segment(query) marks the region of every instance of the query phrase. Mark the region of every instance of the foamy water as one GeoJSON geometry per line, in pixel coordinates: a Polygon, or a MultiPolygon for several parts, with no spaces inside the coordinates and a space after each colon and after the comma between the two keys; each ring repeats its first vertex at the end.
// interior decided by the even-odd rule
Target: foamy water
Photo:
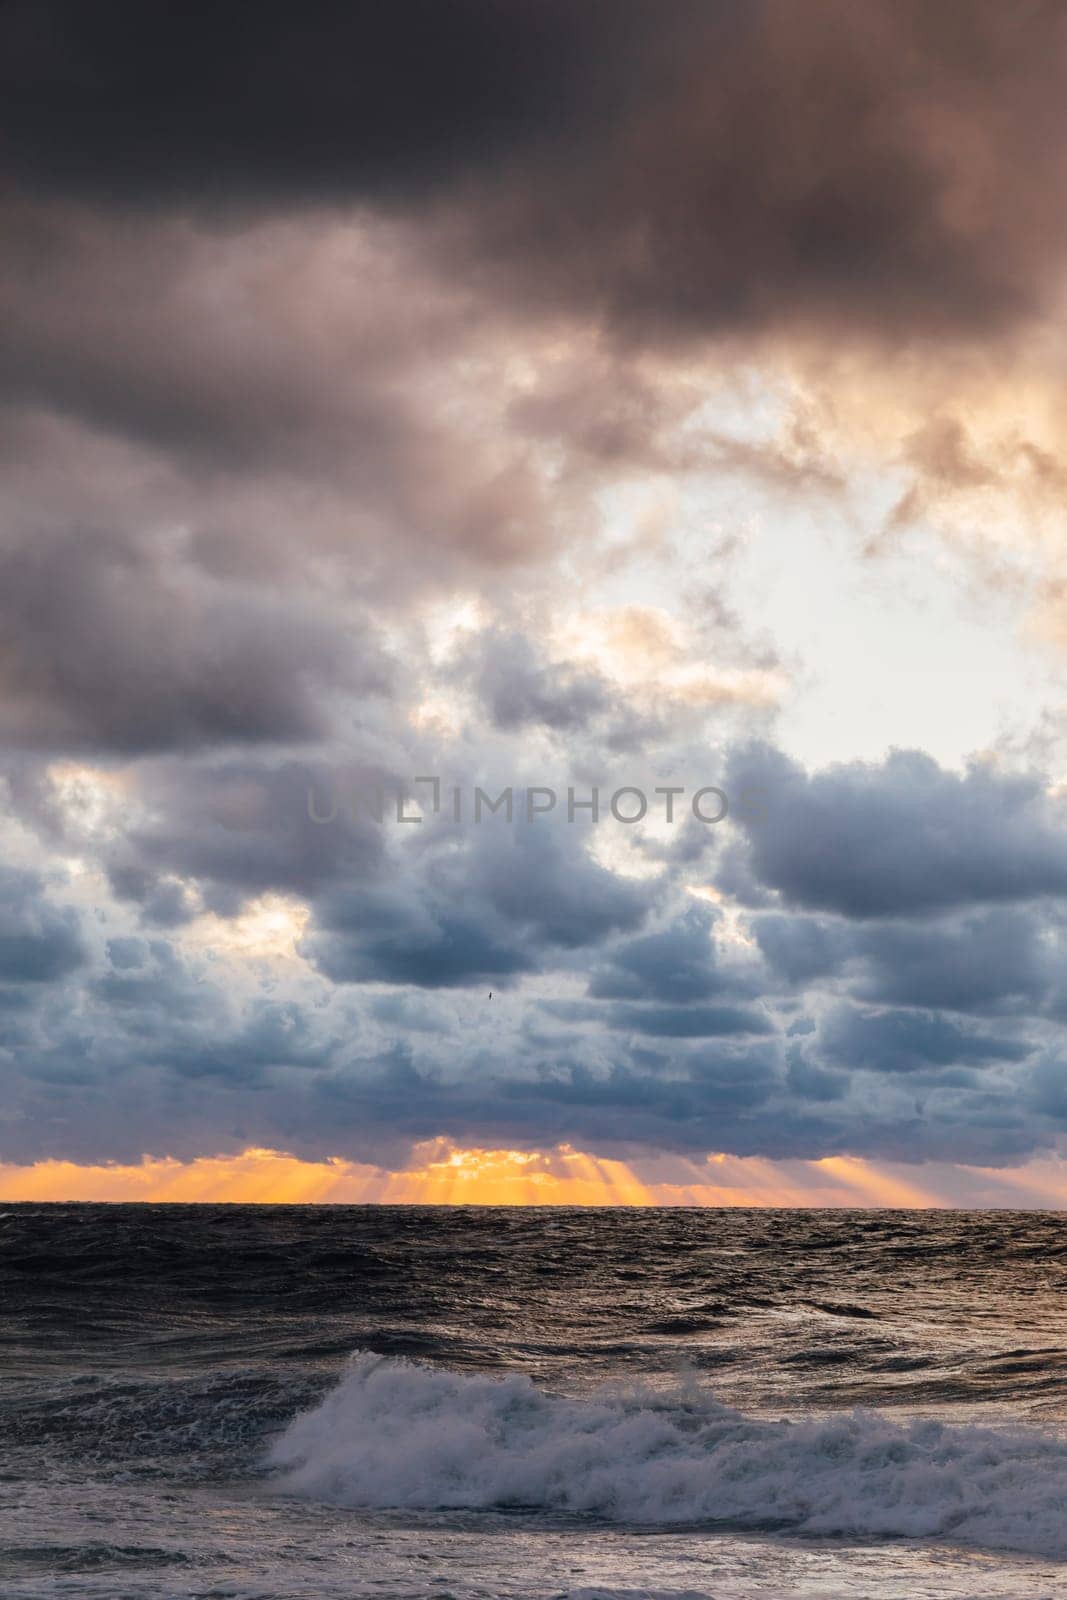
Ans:
{"type": "Polygon", "coordinates": [[[1067,1231],[1060,1217],[881,1213],[507,1212],[342,1208],[21,1206],[0,1219],[0,1590],[1,1600],[180,1600],[913,1600],[1053,1600],[1067,1590],[1067,1339],[1063,1320],[1067,1231]]]}
{"type": "Polygon", "coordinates": [[[442,1509],[532,1508],[577,1513],[633,1524],[722,1523],[856,1537],[948,1538],[992,1549],[1019,1550],[1067,1559],[1067,1440],[1035,1433],[940,1423],[930,1418],[901,1424],[874,1413],[856,1412],[794,1421],[753,1419],[722,1405],[697,1380],[663,1393],[644,1388],[578,1400],[547,1394],[519,1375],[502,1379],[456,1374],[363,1353],[326,1400],[294,1421],[270,1451],[285,1489],[350,1507],[442,1509]]]}

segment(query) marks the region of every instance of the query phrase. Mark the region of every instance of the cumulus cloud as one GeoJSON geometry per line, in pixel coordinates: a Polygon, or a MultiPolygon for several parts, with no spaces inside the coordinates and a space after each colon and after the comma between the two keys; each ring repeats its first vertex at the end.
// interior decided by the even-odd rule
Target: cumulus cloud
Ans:
{"type": "Polygon", "coordinates": [[[519,974],[537,972],[567,951],[595,948],[610,934],[639,925],[648,912],[648,892],[595,863],[575,828],[505,827],[503,817],[461,837],[444,831],[437,846],[413,859],[393,856],[394,879],[371,888],[339,881],[316,900],[316,924],[305,945],[309,958],[334,981],[378,981],[432,988],[513,981],[519,974]]]}
{"type": "Polygon", "coordinates": [[[1004,775],[979,764],[962,776],[945,770],[921,751],[895,751],[883,765],[846,764],[812,775],[774,749],[757,746],[734,753],[726,778],[730,791],[750,798],[739,814],[747,836],[752,870],[759,883],[778,892],[785,903],[861,918],[1062,895],[1067,887],[1067,838],[1060,806],[1037,775],[1004,775]]]}
{"type": "Polygon", "coordinates": [[[896,1073],[911,1073],[935,1067],[952,1067],[1001,1061],[1018,1062],[1031,1053],[1026,1041],[965,1027],[943,1015],[915,1010],[862,1011],[852,1006],[831,1012],[819,1034],[826,1060],[837,1066],[851,1069],[896,1073]]]}
{"type": "Polygon", "coordinates": [[[593,971],[589,986],[590,996],[609,999],[641,999],[676,1005],[752,994],[752,981],[743,970],[722,960],[712,937],[720,917],[710,908],[691,906],[658,931],[614,946],[605,963],[593,971]]]}
{"type": "MultiPolygon", "coordinates": [[[[498,815],[464,826],[431,811],[409,832],[342,809],[326,824],[307,813],[308,776],[324,783],[331,769],[233,759],[208,763],[156,761],[143,773],[142,822],[108,834],[103,852],[118,899],[98,911],[109,937],[93,954],[78,916],[29,873],[10,877],[4,951],[8,1049],[17,1053],[8,1135],[40,1152],[61,1147],[100,1159],[107,1152],[105,1101],[119,1085],[143,1148],[193,1151],[210,1114],[269,1144],[284,1126],[303,1152],[362,1154],[441,1134],[520,1145],[573,1140],[616,1150],[725,1148],[777,1156],[857,1153],[1000,1162],[1048,1146],[1063,1121],[1053,1086],[1061,913],[1049,893],[988,901],[989,878],[969,872],[962,845],[951,862],[950,891],[824,909],[807,876],[779,883],[779,854],[760,854],[757,823],[736,825],[779,908],[732,911],[678,895],[689,865],[669,862],[651,879],[610,870],[595,860],[596,830],[558,820],[540,827],[498,815]],[[298,967],[243,972],[235,987],[197,942],[205,908],[226,920],[267,892],[285,892],[306,909],[298,967]],[[189,898],[177,941],[153,934],[154,900],[170,884],[189,898]],[[77,1004],[50,1005],[47,990],[73,984],[77,1004]],[[144,934],[122,931],[122,908],[140,913],[144,934]],[[184,1085],[210,1085],[194,1116],[184,1085]]],[[[760,773],[775,763],[814,827],[837,804],[895,816],[902,794],[900,762],[808,775],[765,748],[760,773]]],[[[966,794],[984,841],[986,819],[1039,805],[1036,784],[989,772],[963,777],[921,768],[931,802],[966,794]]],[[[1054,809],[1030,839],[1051,860],[1057,847],[1054,809]]]]}
{"type": "Polygon", "coordinates": [[[0,731],[7,742],[46,749],[132,753],[226,745],[308,742],[329,732],[331,694],[382,695],[389,684],[389,665],[366,620],[336,618],[291,601],[204,578],[173,552],[122,539],[106,528],[16,540],[0,551],[0,625],[3,629],[4,698],[0,710],[0,731]]]}
{"type": "Polygon", "coordinates": [[[495,726],[508,731],[538,723],[555,731],[568,732],[583,728],[609,708],[612,697],[609,687],[598,673],[573,668],[569,664],[559,667],[540,659],[527,636],[497,633],[479,640],[480,654],[477,671],[477,687],[495,726]]]}
{"type": "Polygon", "coordinates": [[[0,872],[0,983],[13,985],[49,983],[67,976],[86,963],[87,952],[78,917],[72,908],[55,904],[46,894],[43,880],[34,873],[3,868],[0,872]]]}

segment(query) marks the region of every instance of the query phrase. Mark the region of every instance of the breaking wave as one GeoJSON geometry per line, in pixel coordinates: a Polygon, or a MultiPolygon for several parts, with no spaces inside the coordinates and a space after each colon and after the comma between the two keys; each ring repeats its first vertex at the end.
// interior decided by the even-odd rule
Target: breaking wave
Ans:
{"type": "Polygon", "coordinates": [[[693,1381],[666,1393],[647,1389],[603,1390],[584,1400],[549,1394],[524,1377],[472,1376],[361,1352],[325,1400],[293,1420],[269,1452],[281,1490],[351,1507],[442,1509],[522,1508],[580,1514],[637,1525],[701,1523],[857,1537],[935,1538],[1067,1559],[1067,1441],[1045,1434],[916,1420],[902,1423],[873,1412],[838,1413],[794,1422],[748,1417],[717,1402],[693,1381]]]}

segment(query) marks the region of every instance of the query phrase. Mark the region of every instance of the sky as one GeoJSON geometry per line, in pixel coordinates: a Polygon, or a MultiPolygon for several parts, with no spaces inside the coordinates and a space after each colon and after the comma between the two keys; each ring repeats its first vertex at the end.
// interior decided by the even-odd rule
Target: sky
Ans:
{"type": "Polygon", "coordinates": [[[937,6],[918,0],[442,0],[172,7],[15,0],[0,11],[0,307],[0,1198],[346,1200],[516,1204],[1067,1205],[1067,410],[1064,372],[1067,13],[1053,0],[937,6]]]}

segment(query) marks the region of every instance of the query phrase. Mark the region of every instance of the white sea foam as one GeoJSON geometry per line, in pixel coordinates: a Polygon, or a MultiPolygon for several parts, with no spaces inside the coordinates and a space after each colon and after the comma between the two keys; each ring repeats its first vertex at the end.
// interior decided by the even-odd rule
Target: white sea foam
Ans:
{"type": "Polygon", "coordinates": [[[351,1507],[470,1508],[522,1507],[590,1514],[615,1522],[651,1524],[721,1521],[737,1526],[779,1526],[809,1533],[946,1539],[1067,1559],[1067,1441],[1042,1434],[922,1420],[900,1423],[874,1412],[839,1413],[795,1422],[751,1418],[718,1403],[693,1381],[669,1392],[605,1390],[581,1400],[544,1393],[526,1378],[464,1375],[362,1352],[324,1402],[294,1420],[270,1452],[284,1490],[351,1507]]]}

